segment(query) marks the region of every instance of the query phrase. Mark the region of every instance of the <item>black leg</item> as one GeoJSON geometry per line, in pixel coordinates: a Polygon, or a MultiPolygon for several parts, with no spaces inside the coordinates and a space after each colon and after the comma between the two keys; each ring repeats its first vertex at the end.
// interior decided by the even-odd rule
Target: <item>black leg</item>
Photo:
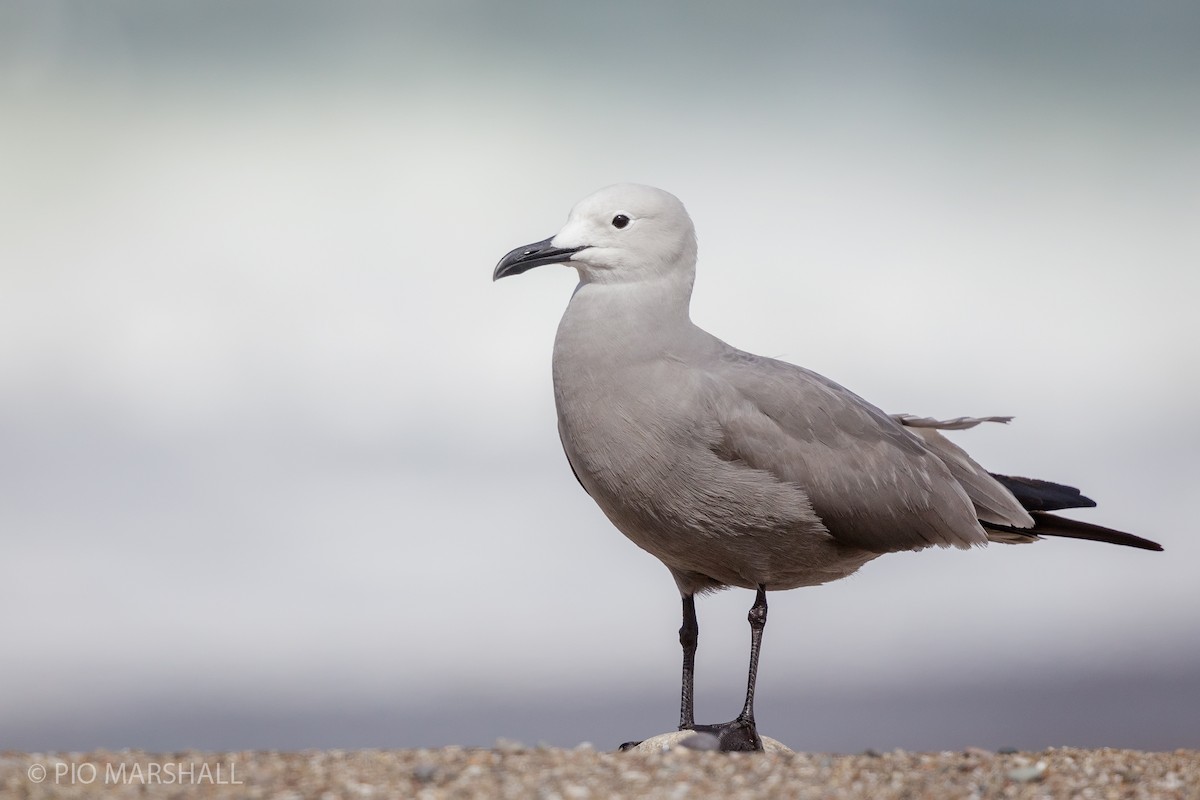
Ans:
{"type": "Polygon", "coordinates": [[[751,627],[752,637],[747,692],[744,707],[738,719],[748,721],[752,728],[754,723],[753,705],[758,665],[762,638],[767,616],[767,607],[765,587],[760,585],[758,589],[755,602],[748,614],[748,620],[751,627]]]}
{"type": "Polygon", "coordinates": [[[679,638],[683,653],[683,661],[681,699],[681,712],[679,730],[686,730],[694,727],[694,709],[693,702],[694,680],[694,661],[698,640],[698,625],[695,609],[694,596],[689,594],[682,598],[683,620],[679,633],[679,638]]]}
{"type": "Polygon", "coordinates": [[[746,700],[742,711],[737,718],[730,722],[718,725],[697,725],[691,726],[697,731],[711,733],[717,736],[720,742],[720,749],[724,751],[761,751],[763,747],[755,725],[753,705],[758,664],[763,631],[767,615],[766,591],[765,586],[759,585],[755,602],[747,615],[751,628],[751,647],[746,700]]]}
{"type": "MultiPolygon", "coordinates": [[[[683,651],[683,664],[681,698],[681,712],[679,730],[688,730],[694,727],[693,695],[694,685],[694,661],[698,639],[698,626],[695,609],[694,595],[689,594],[682,597],[683,621],[679,633],[679,638],[683,651]]],[[[630,741],[619,745],[619,751],[627,751],[638,745],[641,741],[630,741]]]]}

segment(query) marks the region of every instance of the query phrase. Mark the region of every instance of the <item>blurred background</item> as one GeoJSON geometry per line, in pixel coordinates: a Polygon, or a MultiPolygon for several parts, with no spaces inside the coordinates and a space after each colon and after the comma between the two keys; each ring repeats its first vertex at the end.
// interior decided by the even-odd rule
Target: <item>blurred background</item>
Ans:
{"type": "MultiPolygon", "coordinates": [[[[548,364],[555,327],[576,280],[572,270],[548,267],[493,285],[492,266],[510,248],[555,234],[575,200],[618,180],[655,184],[678,194],[694,216],[702,250],[692,318],[733,345],[816,368],[889,411],[939,416],[1013,414],[1017,420],[955,435],[988,468],[1076,484],[1101,504],[1076,516],[1162,541],[1164,554],[1072,541],[888,556],[835,585],[772,595],[759,684],[759,729],[799,749],[1080,746],[1200,747],[1200,545],[1193,506],[1200,477],[1200,226],[1200,12],[1195,5],[1099,2],[701,3],[54,2],[0,3],[0,610],[0,749],[399,747],[490,744],[496,737],[606,747],[672,729],[678,717],[679,599],[666,569],[618,535],[575,482],[558,445],[548,364]]],[[[705,723],[733,718],[743,698],[750,592],[732,591],[700,600],[697,715],[705,723]]]]}

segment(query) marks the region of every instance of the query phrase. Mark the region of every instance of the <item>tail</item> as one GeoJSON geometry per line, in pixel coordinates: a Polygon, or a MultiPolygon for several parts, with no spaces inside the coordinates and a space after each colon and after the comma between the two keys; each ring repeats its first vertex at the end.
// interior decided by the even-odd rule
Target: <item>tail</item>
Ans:
{"type": "Polygon", "coordinates": [[[962,450],[940,434],[940,430],[962,430],[972,428],[984,422],[1006,423],[1013,418],[1005,416],[965,417],[943,420],[898,413],[891,417],[922,440],[930,450],[940,457],[967,492],[980,518],[979,523],[988,532],[990,541],[1013,544],[1033,542],[1045,535],[1090,540],[1156,551],[1164,550],[1158,543],[1124,532],[1046,513],[1061,509],[1093,507],[1097,504],[1075,488],[1043,480],[988,473],[962,450]],[[1024,522],[1024,516],[989,477],[1002,486],[1033,520],[1033,527],[1020,527],[1004,523],[1012,521],[1024,522]]]}
{"type": "Polygon", "coordinates": [[[1082,494],[1076,488],[1042,480],[993,474],[991,475],[1009,490],[1034,519],[1034,528],[1019,528],[987,522],[980,522],[986,530],[999,534],[999,540],[1008,537],[1052,536],[1090,540],[1162,552],[1162,546],[1153,541],[1124,532],[1047,513],[1054,510],[1096,506],[1095,502],[1082,494]]]}

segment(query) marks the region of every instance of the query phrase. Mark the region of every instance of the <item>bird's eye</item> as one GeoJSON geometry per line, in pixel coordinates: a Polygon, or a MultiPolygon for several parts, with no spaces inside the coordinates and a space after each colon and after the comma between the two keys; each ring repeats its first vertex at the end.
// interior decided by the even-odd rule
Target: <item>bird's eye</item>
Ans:
{"type": "Polygon", "coordinates": [[[623,214],[617,214],[611,221],[612,226],[618,229],[623,229],[628,225],[630,221],[629,217],[623,214]]]}

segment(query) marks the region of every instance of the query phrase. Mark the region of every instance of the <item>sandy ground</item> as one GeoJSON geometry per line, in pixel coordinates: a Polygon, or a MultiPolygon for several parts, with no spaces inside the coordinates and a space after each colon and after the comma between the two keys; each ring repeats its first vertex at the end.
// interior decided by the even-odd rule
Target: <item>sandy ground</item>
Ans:
{"type": "Polygon", "coordinates": [[[1123,750],[1053,749],[1038,753],[998,754],[980,750],[934,753],[889,752],[854,755],[796,754],[728,754],[680,749],[655,753],[602,753],[585,744],[575,749],[527,748],[515,743],[500,742],[492,749],[445,748],[390,751],[208,752],[147,753],[136,751],[49,754],[6,752],[0,755],[0,798],[379,798],[535,798],[543,800],[625,797],[651,798],[756,797],[909,799],[926,798],[1200,798],[1200,750],[1151,753],[1123,750]]]}

